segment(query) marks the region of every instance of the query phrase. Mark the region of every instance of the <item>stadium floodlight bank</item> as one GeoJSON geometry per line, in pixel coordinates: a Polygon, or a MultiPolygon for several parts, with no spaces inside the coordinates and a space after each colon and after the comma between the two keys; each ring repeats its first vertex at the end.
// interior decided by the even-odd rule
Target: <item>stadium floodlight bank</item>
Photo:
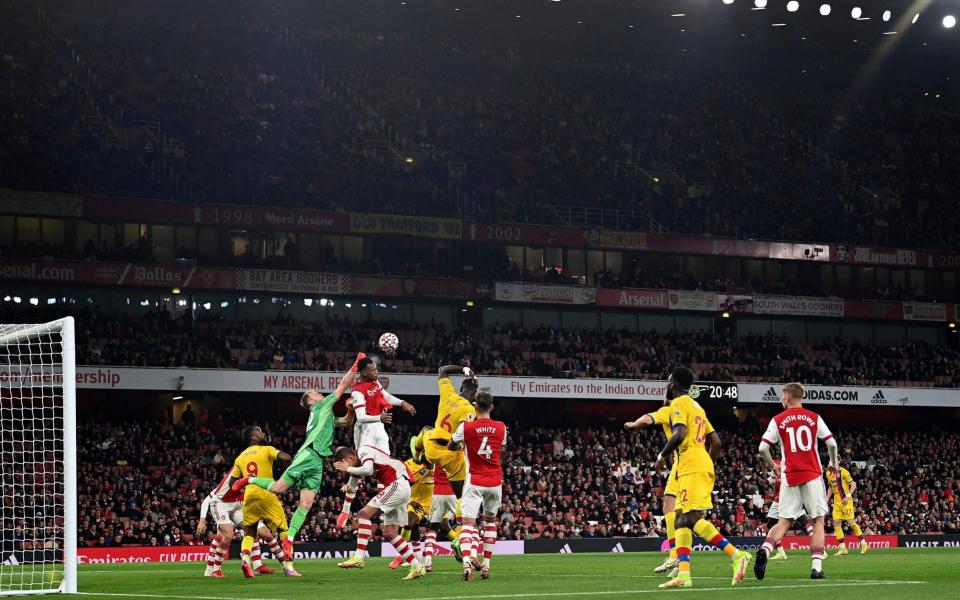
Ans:
{"type": "Polygon", "coordinates": [[[75,593],[77,589],[76,387],[74,321],[68,317],[43,324],[0,324],[0,595],[18,595],[56,593],[75,593]]]}

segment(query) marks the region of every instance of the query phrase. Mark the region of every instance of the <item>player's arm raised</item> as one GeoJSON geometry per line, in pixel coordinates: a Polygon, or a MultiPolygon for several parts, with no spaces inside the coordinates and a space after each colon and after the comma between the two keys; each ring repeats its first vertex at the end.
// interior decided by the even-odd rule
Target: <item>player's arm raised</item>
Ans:
{"type": "Polygon", "coordinates": [[[401,407],[404,411],[411,415],[416,415],[416,410],[413,405],[394,396],[385,390],[383,390],[382,393],[383,397],[390,405],[395,407],[397,406],[401,407]]]}
{"type": "Polygon", "coordinates": [[[476,378],[471,368],[455,365],[447,365],[439,368],[438,373],[438,379],[448,378],[455,374],[461,374],[469,379],[476,378]]]}
{"type": "Polygon", "coordinates": [[[624,423],[624,428],[627,430],[638,430],[655,424],[654,418],[649,413],[643,415],[636,420],[624,423]]]}
{"type": "Polygon", "coordinates": [[[334,393],[338,399],[344,395],[350,388],[353,384],[356,374],[357,368],[357,364],[361,359],[366,358],[366,353],[360,352],[357,356],[355,361],[349,370],[342,377],[339,384],[334,393]]]}

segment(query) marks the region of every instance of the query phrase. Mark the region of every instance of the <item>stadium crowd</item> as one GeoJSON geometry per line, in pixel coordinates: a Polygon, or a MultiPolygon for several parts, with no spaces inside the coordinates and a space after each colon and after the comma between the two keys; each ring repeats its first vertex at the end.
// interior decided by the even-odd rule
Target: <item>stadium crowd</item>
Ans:
{"type": "MultiPolygon", "coordinates": [[[[203,544],[205,539],[194,536],[202,499],[223,476],[240,450],[238,436],[242,422],[217,416],[172,424],[167,413],[162,422],[138,421],[113,423],[89,421],[81,423],[82,439],[99,440],[80,447],[80,541],[90,546],[203,544]]],[[[505,457],[504,507],[499,517],[500,538],[511,539],[663,536],[659,499],[665,476],[652,472],[652,459],[664,444],[660,431],[624,432],[615,424],[565,429],[513,426],[505,457]]],[[[890,433],[864,429],[836,428],[843,460],[857,483],[857,518],[865,532],[874,534],[939,532],[960,533],[956,497],[960,492],[956,456],[960,443],[957,434],[933,430],[890,433]]],[[[718,463],[715,507],[710,516],[725,535],[763,535],[765,514],[774,490],[755,453],[761,426],[751,421],[722,431],[725,451],[718,463]]],[[[341,501],[340,479],[328,462],[319,498],[300,536],[303,541],[353,541],[352,525],[340,530],[334,525],[341,501]]],[[[287,422],[261,423],[270,433],[273,445],[288,451],[297,447],[304,429],[287,422]]],[[[393,449],[403,448],[416,429],[413,425],[394,425],[391,429],[393,449]]],[[[286,508],[296,506],[294,494],[282,498],[286,508]]],[[[350,443],[347,435],[338,431],[338,444],[350,443]]],[[[366,489],[356,499],[355,509],[364,504],[366,489]]]]}
{"type": "Polygon", "coordinates": [[[746,58],[721,67],[707,56],[695,62],[675,48],[645,47],[636,64],[622,60],[628,48],[611,37],[604,49],[587,53],[541,46],[537,35],[508,44],[485,43],[435,27],[415,36],[303,18],[293,6],[264,15],[256,3],[238,2],[229,16],[205,4],[164,7],[107,0],[15,2],[4,5],[0,70],[0,156],[9,167],[0,172],[0,186],[11,188],[421,214],[454,214],[491,221],[558,222],[560,205],[621,209],[640,216],[619,221],[620,228],[640,227],[649,215],[676,232],[944,248],[959,247],[949,183],[959,155],[957,121],[942,118],[935,104],[878,86],[847,111],[844,99],[860,61],[812,51],[766,67],[751,60],[752,48],[731,49],[746,58]],[[763,76],[739,77],[739,70],[763,76]]]}
{"type": "Polygon", "coordinates": [[[691,364],[704,380],[733,381],[795,380],[819,384],[882,385],[960,387],[960,354],[952,348],[915,341],[884,344],[870,344],[830,339],[803,344],[778,334],[737,337],[701,332],[637,332],[621,330],[560,329],[544,326],[527,328],[501,323],[484,332],[462,324],[453,330],[442,325],[389,322],[355,323],[344,318],[321,322],[281,316],[274,319],[229,321],[212,315],[195,321],[173,318],[163,310],[140,317],[128,317],[85,309],[78,313],[78,365],[227,368],[254,364],[270,370],[299,369],[338,371],[348,366],[347,351],[376,350],[375,342],[384,330],[394,331],[404,340],[395,356],[386,358],[381,367],[384,372],[434,373],[436,364],[465,364],[482,374],[526,376],[553,376],[666,379],[672,364],[691,364]]]}

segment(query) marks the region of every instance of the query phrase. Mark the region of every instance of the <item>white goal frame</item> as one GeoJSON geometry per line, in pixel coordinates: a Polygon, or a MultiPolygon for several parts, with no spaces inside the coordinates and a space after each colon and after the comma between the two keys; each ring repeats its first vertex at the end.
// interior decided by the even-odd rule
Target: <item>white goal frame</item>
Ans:
{"type": "Polygon", "coordinates": [[[0,591],[0,596],[17,595],[31,595],[57,593],[77,593],[77,542],[78,532],[76,428],[76,383],[75,330],[73,317],[66,317],[61,319],[41,324],[25,324],[18,329],[0,334],[0,347],[37,338],[42,335],[57,332],[61,337],[62,398],[63,442],[64,497],[63,502],[63,579],[59,587],[43,590],[18,590],[0,591]]]}

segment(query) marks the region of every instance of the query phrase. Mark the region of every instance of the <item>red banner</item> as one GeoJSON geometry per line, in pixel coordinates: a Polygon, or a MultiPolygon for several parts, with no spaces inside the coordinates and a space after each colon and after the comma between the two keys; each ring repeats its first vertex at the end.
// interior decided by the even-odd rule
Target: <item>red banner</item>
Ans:
{"type": "MultiPolygon", "coordinates": [[[[866,535],[865,538],[870,548],[895,548],[899,546],[898,541],[898,536],[894,535],[866,535]]],[[[811,538],[808,536],[787,536],[782,539],[782,545],[785,550],[809,550],[811,538]]],[[[825,538],[825,547],[829,549],[838,548],[838,543],[835,536],[827,535],[825,538]]]]}
{"type": "Polygon", "coordinates": [[[460,298],[468,299],[476,297],[476,287],[473,282],[466,280],[444,279],[403,279],[403,291],[405,296],[417,296],[447,298],[460,298]]]}
{"type": "Polygon", "coordinates": [[[462,240],[471,241],[491,242],[502,245],[521,244],[534,247],[543,246],[568,247],[572,248],[583,247],[586,241],[584,230],[574,228],[514,223],[483,223],[472,221],[464,221],[462,240]]]}
{"type": "Polygon", "coordinates": [[[208,548],[199,544],[198,546],[142,547],[94,548],[78,547],[77,557],[80,564],[151,563],[201,561],[206,559],[208,548]]]}
{"type": "Polygon", "coordinates": [[[201,267],[184,267],[114,262],[48,261],[7,261],[0,264],[0,280],[15,280],[77,284],[176,287],[187,289],[232,289],[234,285],[234,274],[232,270],[201,267]]]}
{"type": "MultiPolygon", "coordinates": [[[[587,245],[593,248],[671,253],[763,258],[804,261],[828,261],[857,265],[944,269],[960,269],[960,253],[853,245],[849,246],[798,242],[777,242],[703,236],[589,229],[518,223],[485,223],[464,220],[461,235],[463,241],[577,248],[587,245]]],[[[95,221],[207,226],[227,228],[232,227],[318,233],[343,233],[352,230],[349,213],[319,210],[207,203],[199,205],[152,199],[96,196],[76,197],[61,195],[3,191],[0,195],[0,205],[20,214],[79,216],[95,221]],[[31,211],[30,202],[54,207],[31,211]],[[20,198],[39,198],[26,201],[20,198]]]]}
{"type": "Polygon", "coordinates": [[[903,306],[902,302],[871,301],[849,300],[845,300],[843,312],[846,318],[880,319],[889,320],[903,320],[904,316],[903,306]]]}
{"type": "MultiPolygon", "coordinates": [[[[136,546],[113,548],[89,548],[81,546],[77,551],[79,564],[163,563],[172,562],[190,562],[205,561],[208,548],[205,545],[187,546],[157,547],[136,546]]],[[[295,550],[295,559],[347,558],[353,553],[355,545],[347,543],[299,543],[295,550]]],[[[379,557],[380,551],[379,544],[369,546],[371,555],[379,557]]],[[[233,557],[239,557],[239,544],[234,544],[230,553],[233,557]]],[[[264,560],[270,558],[269,552],[264,552],[264,560]]]]}
{"type": "Polygon", "coordinates": [[[347,213],[301,209],[205,204],[197,210],[197,224],[219,227],[239,227],[256,229],[260,228],[287,231],[318,233],[345,233],[350,231],[350,219],[347,213]]]}
{"type": "Polygon", "coordinates": [[[936,252],[921,250],[867,246],[855,246],[833,245],[832,250],[832,258],[836,262],[859,265],[918,268],[953,269],[960,267],[960,253],[936,252]]]}
{"type": "Polygon", "coordinates": [[[596,304],[600,306],[606,306],[651,309],[669,309],[669,304],[667,290],[621,289],[602,289],[597,291],[596,304]]]}
{"type": "Polygon", "coordinates": [[[404,295],[403,279],[399,278],[376,277],[362,276],[354,276],[352,279],[351,294],[358,296],[368,296],[376,298],[381,297],[395,297],[404,295]]]}
{"type": "Polygon", "coordinates": [[[169,201],[89,196],[84,199],[84,217],[98,221],[207,226],[227,228],[231,227],[317,233],[344,233],[350,231],[350,221],[348,213],[302,209],[222,204],[206,204],[195,206],[183,203],[169,201]]]}

